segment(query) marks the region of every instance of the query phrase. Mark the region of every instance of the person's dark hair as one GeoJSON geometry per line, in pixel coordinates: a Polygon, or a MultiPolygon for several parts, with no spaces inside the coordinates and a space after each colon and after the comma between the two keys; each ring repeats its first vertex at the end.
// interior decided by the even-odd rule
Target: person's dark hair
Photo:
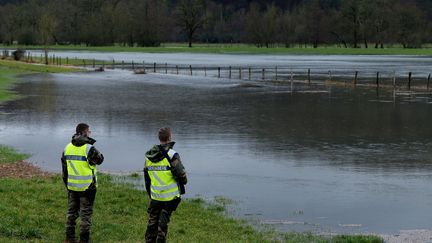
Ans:
{"type": "Polygon", "coordinates": [[[76,132],[77,134],[81,134],[90,127],[88,126],[90,125],[88,125],[84,123],[79,123],[81,124],[78,124],[76,128],[76,132]]]}
{"type": "Polygon", "coordinates": [[[159,129],[158,134],[159,139],[161,142],[165,142],[168,141],[171,135],[171,128],[167,127],[163,127],[159,129]]]}

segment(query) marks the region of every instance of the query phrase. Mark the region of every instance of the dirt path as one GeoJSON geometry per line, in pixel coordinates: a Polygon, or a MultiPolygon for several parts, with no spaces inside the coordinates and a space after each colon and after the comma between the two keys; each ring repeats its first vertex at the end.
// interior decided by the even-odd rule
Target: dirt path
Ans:
{"type": "Polygon", "coordinates": [[[0,164],[0,178],[6,177],[11,178],[27,178],[42,177],[44,178],[53,176],[51,175],[53,174],[46,172],[42,171],[41,169],[35,166],[30,163],[24,161],[21,161],[13,163],[0,164]]]}

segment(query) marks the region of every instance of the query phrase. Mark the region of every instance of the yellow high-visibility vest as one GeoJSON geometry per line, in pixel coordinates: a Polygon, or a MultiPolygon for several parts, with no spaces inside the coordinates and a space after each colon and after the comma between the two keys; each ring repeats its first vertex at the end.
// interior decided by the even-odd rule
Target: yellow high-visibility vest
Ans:
{"type": "Polygon", "coordinates": [[[92,145],[86,144],[80,147],[75,146],[71,143],[66,146],[64,151],[64,155],[67,165],[68,174],[67,183],[67,189],[74,191],[83,191],[87,190],[93,181],[93,177],[96,182],[96,165],[90,165],[87,159],[87,154],[90,149],[92,145]]]}
{"type": "MultiPolygon", "coordinates": [[[[157,162],[153,162],[146,158],[146,163],[145,167],[147,168],[151,181],[151,195],[150,195],[153,200],[162,201],[170,201],[180,196],[180,192],[178,184],[175,179],[171,171],[171,166],[167,158],[157,162]]],[[[171,149],[168,152],[168,154],[171,158],[176,152],[171,149]]]]}

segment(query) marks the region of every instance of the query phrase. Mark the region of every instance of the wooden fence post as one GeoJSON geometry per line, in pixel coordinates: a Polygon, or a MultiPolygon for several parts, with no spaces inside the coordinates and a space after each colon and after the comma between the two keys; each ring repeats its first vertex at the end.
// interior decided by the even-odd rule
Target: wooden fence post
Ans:
{"type": "Polygon", "coordinates": [[[263,68],[262,71],[262,80],[265,80],[265,68],[263,68]]]}
{"type": "Polygon", "coordinates": [[[116,68],[115,67],[115,59],[113,59],[112,64],[112,69],[116,68]]]}
{"type": "Polygon", "coordinates": [[[411,82],[412,76],[412,72],[409,72],[408,83],[408,90],[412,89],[411,88],[411,82]]]}
{"type": "Polygon", "coordinates": [[[311,72],[309,68],[308,70],[308,84],[312,83],[311,82],[311,74],[310,76],[311,72]]]}
{"type": "Polygon", "coordinates": [[[249,76],[248,79],[251,80],[251,67],[248,68],[248,72],[249,76]]]}
{"type": "Polygon", "coordinates": [[[242,77],[242,69],[243,68],[239,67],[239,78],[241,81],[242,77]]]}
{"type": "Polygon", "coordinates": [[[220,78],[220,72],[221,68],[219,66],[218,68],[218,78],[220,78]]]}
{"type": "Polygon", "coordinates": [[[377,72],[376,77],[376,87],[379,88],[379,72],[377,72]]]}
{"type": "Polygon", "coordinates": [[[190,65],[189,67],[190,71],[190,75],[193,76],[192,66],[190,65]]]}
{"type": "Polygon", "coordinates": [[[122,60],[122,69],[124,69],[124,60],[122,60]]]}
{"type": "Polygon", "coordinates": [[[232,68],[230,65],[229,67],[229,79],[231,79],[232,72],[232,68]]]}
{"type": "Polygon", "coordinates": [[[275,70],[275,79],[277,82],[278,78],[278,68],[276,65],[275,70]]]}
{"type": "Polygon", "coordinates": [[[355,71],[354,84],[355,87],[357,84],[358,75],[358,71],[355,71]]]}
{"type": "Polygon", "coordinates": [[[290,79],[291,83],[291,90],[290,88],[292,94],[293,92],[293,71],[291,71],[290,79]]]}
{"type": "Polygon", "coordinates": [[[153,70],[155,74],[156,72],[156,62],[154,62],[153,66],[153,70]]]}
{"type": "Polygon", "coordinates": [[[167,62],[166,64],[165,62],[165,74],[169,73],[168,72],[167,62]]]}
{"type": "Polygon", "coordinates": [[[429,91],[430,84],[431,74],[428,75],[427,84],[427,91],[429,91]]]}
{"type": "Polygon", "coordinates": [[[204,70],[205,77],[207,77],[207,67],[205,65],[204,70]]]}
{"type": "Polygon", "coordinates": [[[177,64],[176,66],[176,73],[178,76],[179,72],[179,68],[177,64]]]}

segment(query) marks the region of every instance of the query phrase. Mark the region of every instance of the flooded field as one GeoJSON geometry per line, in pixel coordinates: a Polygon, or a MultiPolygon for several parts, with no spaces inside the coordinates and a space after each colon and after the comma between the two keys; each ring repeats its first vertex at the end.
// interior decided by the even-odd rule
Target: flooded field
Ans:
{"type": "MultiPolygon", "coordinates": [[[[61,172],[60,155],[73,133],[77,122],[88,122],[97,141],[96,146],[104,153],[106,160],[100,170],[114,172],[142,171],[145,151],[157,141],[156,132],[159,127],[167,125],[173,128],[176,145],[189,174],[190,182],[187,187],[187,197],[200,196],[206,198],[220,196],[231,198],[234,202],[230,207],[234,214],[260,223],[273,225],[281,230],[324,232],[362,232],[395,233],[401,230],[432,228],[432,149],[432,97],[426,94],[421,96],[399,95],[395,97],[393,93],[376,89],[296,85],[293,94],[289,86],[264,83],[157,74],[135,75],[127,71],[109,71],[102,73],[35,75],[24,76],[15,89],[26,98],[0,106],[0,142],[33,154],[30,160],[46,170],[61,172]]],[[[432,64],[431,59],[415,58],[411,64],[413,68],[432,64]]]]}
{"type": "MultiPolygon", "coordinates": [[[[353,77],[355,71],[359,71],[359,78],[373,78],[379,71],[382,78],[390,78],[394,76],[406,78],[409,72],[412,72],[413,78],[425,79],[430,72],[431,74],[432,58],[425,56],[411,56],[395,55],[391,56],[373,55],[269,55],[215,54],[167,53],[113,52],[70,51],[53,51],[49,53],[57,57],[70,58],[103,60],[107,61],[107,65],[112,61],[129,63],[133,62],[138,66],[143,63],[152,64],[152,63],[176,65],[186,65],[215,67],[219,66],[226,67],[230,66],[235,67],[266,67],[273,68],[278,66],[281,71],[283,68],[294,71],[295,73],[304,72],[311,68],[312,75],[323,75],[327,76],[328,71],[332,72],[333,76],[353,77]]],[[[33,55],[38,56],[43,53],[40,51],[30,51],[33,55]]]]}

